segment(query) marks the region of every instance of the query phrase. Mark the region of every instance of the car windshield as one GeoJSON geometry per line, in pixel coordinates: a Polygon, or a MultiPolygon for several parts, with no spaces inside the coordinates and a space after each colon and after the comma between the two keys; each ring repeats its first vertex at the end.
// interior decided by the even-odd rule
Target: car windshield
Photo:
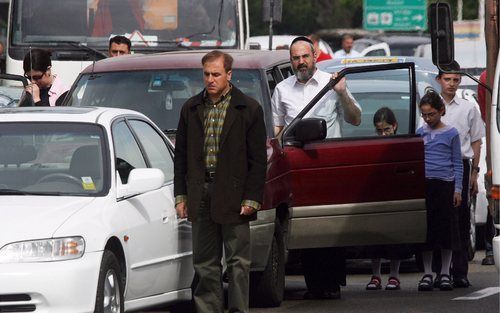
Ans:
{"type": "Polygon", "coordinates": [[[49,1],[35,0],[13,0],[13,26],[11,38],[11,45],[29,45],[36,42],[45,42],[51,45],[66,41],[79,42],[100,50],[107,50],[109,37],[113,35],[124,35],[130,38],[135,50],[165,48],[179,43],[189,46],[213,46],[236,47],[236,39],[237,18],[236,14],[237,5],[235,0],[77,0],[53,0],[49,1]],[[190,44],[194,42],[201,44],[190,44]]]}
{"type": "MultiPolygon", "coordinates": [[[[77,83],[76,87],[68,97],[67,105],[74,106],[99,106],[125,108],[141,112],[147,116],[163,130],[176,129],[178,122],[181,108],[186,100],[202,91],[204,87],[201,69],[176,69],[170,70],[120,72],[97,73],[83,75],[77,83]]],[[[262,82],[258,70],[233,69],[231,82],[238,88],[261,103],[265,101],[262,92],[262,82]]]]}
{"type": "Polygon", "coordinates": [[[98,195],[104,191],[105,181],[105,167],[103,163],[103,149],[105,140],[102,129],[96,125],[77,123],[50,123],[40,122],[36,123],[20,122],[18,123],[0,123],[0,191],[0,195],[10,194],[61,195],[98,195]]]}

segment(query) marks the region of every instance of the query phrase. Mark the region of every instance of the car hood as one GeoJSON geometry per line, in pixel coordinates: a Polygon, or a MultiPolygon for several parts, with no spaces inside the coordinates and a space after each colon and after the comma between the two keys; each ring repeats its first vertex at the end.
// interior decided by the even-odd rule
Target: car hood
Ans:
{"type": "Polygon", "coordinates": [[[79,210],[92,202],[96,198],[90,197],[63,197],[41,196],[0,196],[0,248],[6,244],[19,241],[48,238],[52,237],[56,230],[71,216],[79,210]]]}

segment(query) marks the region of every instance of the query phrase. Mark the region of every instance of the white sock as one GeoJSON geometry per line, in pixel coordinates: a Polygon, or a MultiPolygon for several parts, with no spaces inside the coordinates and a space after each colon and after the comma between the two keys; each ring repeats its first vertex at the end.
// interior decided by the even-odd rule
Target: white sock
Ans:
{"type": "Polygon", "coordinates": [[[449,275],[449,271],[452,258],[452,250],[446,249],[442,249],[441,252],[442,265],[441,270],[441,274],[444,274],[449,275]]]}
{"type": "Polygon", "coordinates": [[[423,251],[422,253],[422,257],[424,268],[425,275],[426,274],[432,275],[432,263],[433,251],[423,251]]]}
{"type": "Polygon", "coordinates": [[[380,258],[378,259],[372,259],[372,270],[373,276],[381,277],[381,260],[380,258]]]}
{"type": "Polygon", "coordinates": [[[395,260],[391,260],[390,265],[390,277],[394,277],[399,279],[399,271],[401,260],[397,259],[393,259],[395,260]]]}

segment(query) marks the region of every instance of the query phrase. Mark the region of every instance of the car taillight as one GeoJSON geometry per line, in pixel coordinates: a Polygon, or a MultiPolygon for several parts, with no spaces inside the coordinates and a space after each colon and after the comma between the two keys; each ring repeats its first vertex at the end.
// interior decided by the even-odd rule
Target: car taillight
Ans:
{"type": "Polygon", "coordinates": [[[494,185],[491,189],[491,198],[493,203],[494,215],[494,220],[493,220],[495,224],[500,224],[500,186],[498,185],[494,185]]]}

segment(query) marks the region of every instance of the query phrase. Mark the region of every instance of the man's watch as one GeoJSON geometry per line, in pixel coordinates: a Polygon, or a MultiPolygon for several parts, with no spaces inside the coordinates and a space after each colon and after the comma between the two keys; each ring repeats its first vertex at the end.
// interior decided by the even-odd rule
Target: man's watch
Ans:
{"type": "Polygon", "coordinates": [[[480,170],[480,167],[478,166],[474,167],[472,167],[472,170],[475,170],[478,174],[480,170]]]}

